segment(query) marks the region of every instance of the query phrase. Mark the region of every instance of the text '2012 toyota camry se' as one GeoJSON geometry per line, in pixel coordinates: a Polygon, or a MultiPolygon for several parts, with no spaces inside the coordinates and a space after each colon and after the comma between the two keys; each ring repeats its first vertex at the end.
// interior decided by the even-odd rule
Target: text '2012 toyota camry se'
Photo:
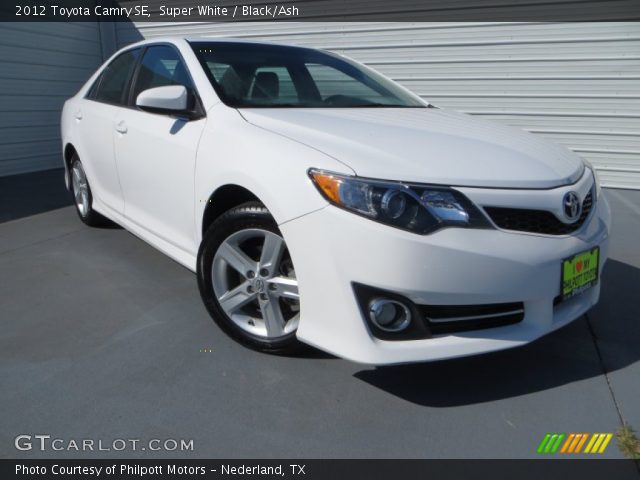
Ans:
{"type": "Polygon", "coordinates": [[[235,40],[166,38],[140,42],[118,52],[63,106],[62,127],[66,180],[81,220],[90,226],[111,219],[196,273],[199,289],[208,313],[227,334],[250,347],[269,352],[292,353],[306,343],[350,360],[373,364],[389,364],[451,358],[523,345],[578,318],[597,302],[600,290],[599,278],[607,253],[611,214],[592,167],[574,153],[529,133],[435,107],[372,69],[339,55],[314,49],[235,40]]]}

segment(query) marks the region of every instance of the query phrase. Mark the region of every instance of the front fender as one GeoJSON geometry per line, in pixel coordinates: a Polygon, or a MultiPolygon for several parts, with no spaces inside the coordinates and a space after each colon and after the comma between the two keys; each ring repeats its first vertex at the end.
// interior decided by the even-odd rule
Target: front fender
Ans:
{"type": "Polygon", "coordinates": [[[218,103],[208,113],[208,120],[198,148],[195,176],[195,203],[197,243],[201,242],[202,222],[207,202],[213,192],[223,186],[231,184],[246,188],[263,202],[279,225],[327,206],[327,202],[318,192],[307,174],[308,169],[312,167],[348,174],[355,173],[340,162],[317,150],[291,139],[253,125],[246,121],[237,110],[218,103]]]}

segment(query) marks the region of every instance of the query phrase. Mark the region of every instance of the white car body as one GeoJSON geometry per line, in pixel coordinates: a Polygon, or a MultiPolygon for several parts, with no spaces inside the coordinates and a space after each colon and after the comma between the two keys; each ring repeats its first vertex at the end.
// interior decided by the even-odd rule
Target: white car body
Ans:
{"type": "Polygon", "coordinates": [[[176,46],[187,65],[207,116],[178,124],[174,117],[96,102],[84,98],[101,69],[65,104],[62,116],[62,143],[66,153],[70,145],[81,158],[93,192],[93,208],[195,272],[206,208],[214,193],[229,185],[240,186],[254,194],[270,210],[289,248],[299,284],[300,301],[299,340],[346,359],[369,364],[390,364],[450,358],[524,345],[580,317],[599,300],[600,283],[573,298],[553,305],[559,294],[562,260],[585,250],[600,247],[600,272],[607,256],[610,213],[605,197],[599,194],[582,227],[567,235],[551,235],[499,229],[444,228],[428,235],[420,235],[378,223],[331,205],[318,191],[307,174],[310,168],[360,177],[420,184],[440,184],[453,187],[482,209],[486,206],[546,210],[563,220],[563,197],[572,190],[582,199],[595,190],[593,173],[576,154],[541,138],[522,131],[442,109],[374,109],[317,108],[235,109],[222,103],[186,39],[168,38],[145,41],[127,48],[162,43],[176,46]],[[354,283],[400,294],[419,305],[477,305],[523,302],[524,318],[516,324],[402,341],[379,339],[371,333],[354,293],[354,283]]]}

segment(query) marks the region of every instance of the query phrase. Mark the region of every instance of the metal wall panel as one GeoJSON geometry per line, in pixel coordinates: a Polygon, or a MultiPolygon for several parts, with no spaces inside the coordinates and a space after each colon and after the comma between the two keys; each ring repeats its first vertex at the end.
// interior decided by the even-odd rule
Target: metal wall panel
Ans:
{"type": "Polygon", "coordinates": [[[116,24],[116,38],[120,46],[139,39],[167,35],[206,35],[248,38],[325,48],[348,55],[383,72],[437,105],[483,116],[545,136],[576,151],[592,162],[600,171],[603,184],[610,187],[640,188],[640,23],[474,23],[378,23],[356,22],[314,23],[173,23],[116,24]]]}
{"type": "Polygon", "coordinates": [[[102,61],[103,54],[98,25],[90,22],[76,23],[0,23],[0,141],[0,176],[53,168],[62,167],[59,125],[60,113],[64,101],[75,93],[102,61]]]}

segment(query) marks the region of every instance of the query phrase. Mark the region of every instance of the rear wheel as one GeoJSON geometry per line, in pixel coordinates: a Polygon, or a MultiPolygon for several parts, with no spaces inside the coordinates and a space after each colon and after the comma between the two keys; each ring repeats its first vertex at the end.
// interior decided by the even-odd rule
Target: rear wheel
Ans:
{"type": "Polygon", "coordinates": [[[285,242],[275,222],[265,207],[257,202],[249,202],[227,211],[211,225],[204,237],[198,257],[198,280],[201,296],[211,316],[222,329],[236,340],[254,349],[274,353],[292,354],[298,352],[303,345],[295,338],[300,315],[298,285],[292,261],[285,242]]]}
{"type": "Polygon", "coordinates": [[[82,163],[76,153],[73,157],[71,163],[71,192],[73,196],[75,206],[79,217],[84,224],[91,226],[103,226],[109,223],[107,219],[92,209],[92,202],[93,200],[90,187],[82,163]]]}

